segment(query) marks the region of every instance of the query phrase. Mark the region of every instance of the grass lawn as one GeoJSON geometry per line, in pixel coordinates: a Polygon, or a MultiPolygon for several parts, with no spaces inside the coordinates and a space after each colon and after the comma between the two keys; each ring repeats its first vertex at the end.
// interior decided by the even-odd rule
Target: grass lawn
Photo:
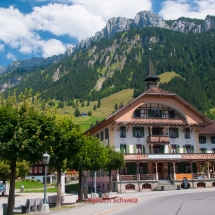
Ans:
{"type": "MultiPolygon", "coordinates": [[[[90,101],[90,105],[88,107],[87,105],[87,101],[84,102],[85,105],[82,108],[82,105],[79,101],[78,104],[77,102],[80,113],[84,112],[88,113],[88,111],[92,111],[92,116],[82,117],[84,116],[75,117],[74,114],[75,108],[66,105],[66,101],[64,108],[62,108],[56,109],[57,113],[61,115],[65,115],[65,114],[71,117],[74,121],[74,123],[79,124],[83,133],[85,131],[90,128],[90,122],[94,125],[95,125],[97,120],[100,122],[101,121],[106,117],[112,114],[116,103],[118,106],[122,103],[124,105],[126,105],[129,101],[133,100],[133,94],[134,90],[132,89],[125,89],[121,91],[113,94],[105,98],[101,99],[101,104],[100,108],[96,108],[96,110],[93,110],[94,105],[97,105],[98,101],[90,101]]],[[[55,108],[57,108],[58,102],[60,102],[56,100],[52,100],[55,104],[55,108]]]]}
{"type": "Polygon", "coordinates": [[[38,181],[34,180],[21,180],[23,181],[19,181],[15,182],[15,189],[20,189],[21,186],[24,186],[25,189],[34,189],[43,188],[44,186],[44,184],[38,181]]]}
{"type": "Polygon", "coordinates": [[[158,75],[160,79],[160,82],[158,83],[168,83],[172,78],[173,80],[173,78],[178,76],[182,78],[180,75],[173,71],[171,72],[166,72],[159,75],[158,75]]]}
{"type": "MultiPolygon", "coordinates": [[[[43,193],[44,191],[44,189],[26,189],[22,192],[20,193],[43,193]]],[[[53,188],[48,188],[45,190],[49,193],[57,193],[57,188],[55,187],[53,188]]]]}

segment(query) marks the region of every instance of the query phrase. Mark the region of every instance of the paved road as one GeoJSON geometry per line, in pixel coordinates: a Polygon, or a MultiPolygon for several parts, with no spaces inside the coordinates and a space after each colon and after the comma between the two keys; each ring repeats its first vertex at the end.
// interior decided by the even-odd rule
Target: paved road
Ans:
{"type": "MultiPolygon", "coordinates": [[[[215,209],[213,205],[215,204],[215,188],[209,189],[203,189],[171,191],[150,191],[138,193],[130,193],[122,194],[117,200],[113,200],[104,202],[98,202],[94,204],[90,203],[76,203],[75,208],[71,208],[51,211],[50,214],[66,215],[70,214],[77,215],[83,214],[90,215],[101,215],[105,214],[112,215],[137,215],[141,214],[148,215],[211,215],[215,214],[215,209]],[[124,202],[129,201],[131,202],[124,202]]],[[[43,197],[43,194],[36,193],[32,194],[28,193],[23,193],[16,197],[16,207],[25,204],[27,198],[36,198],[43,197]]],[[[7,198],[0,197],[0,204],[7,201],[7,198]]]]}
{"type": "Polygon", "coordinates": [[[182,192],[175,193],[177,192],[171,193],[171,192],[163,194],[150,196],[140,199],[137,204],[127,204],[122,207],[109,212],[105,211],[96,214],[99,215],[105,214],[112,215],[143,215],[141,214],[148,215],[211,215],[215,214],[215,206],[214,208],[215,200],[215,191],[201,192],[182,192]]]}

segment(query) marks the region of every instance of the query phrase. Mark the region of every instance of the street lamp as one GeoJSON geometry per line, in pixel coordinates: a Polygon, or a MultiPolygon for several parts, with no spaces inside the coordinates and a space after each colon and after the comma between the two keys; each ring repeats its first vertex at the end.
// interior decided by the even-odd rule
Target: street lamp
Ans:
{"type": "Polygon", "coordinates": [[[49,164],[50,156],[51,155],[47,154],[47,151],[44,155],[43,153],[43,164],[45,164],[45,173],[44,188],[44,197],[43,204],[41,210],[41,212],[48,213],[49,213],[49,204],[47,204],[46,191],[47,174],[47,165],[49,164]]]}

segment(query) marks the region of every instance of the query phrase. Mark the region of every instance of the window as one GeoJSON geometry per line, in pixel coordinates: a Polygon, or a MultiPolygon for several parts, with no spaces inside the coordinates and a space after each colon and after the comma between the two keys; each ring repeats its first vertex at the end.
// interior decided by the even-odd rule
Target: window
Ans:
{"type": "Polygon", "coordinates": [[[134,117],[140,117],[141,116],[141,112],[140,109],[136,109],[134,112],[134,117]]]}
{"type": "Polygon", "coordinates": [[[171,153],[177,153],[176,146],[177,145],[172,145],[172,149],[171,153]]]}
{"type": "Polygon", "coordinates": [[[194,146],[192,145],[184,145],[183,148],[183,153],[194,153],[194,146]]]}
{"type": "Polygon", "coordinates": [[[104,173],[104,171],[105,170],[101,169],[101,176],[102,176],[106,175],[104,173]]]}
{"type": "Polygon", "coordinates": [[[200,152],[204,154],[205,153],[207,153],[207,149],[206,148],[202,148],[201,147],[200,152]]]}
{"type": "Polygon", "coordinates": [[[171,110],[170,112],[169,110],[169,118],[175,118],[175,111],[171,110]]]}
{"type": "Polygon", "coordinates": [[[203,144],[206,143],[206,137],[204,136],[199,136],[199,143],[203,144]]]}
{"type": "Polygon", "coordinates": [[[109,132],[107,127],[105,130],[105,139],[108,139],[109,137],[109,132]]]}
{"type": "Polygon", "coordinates": [[[37,173],[37,167],[34,167],[34,173],[37,173]]]}
{"type": "Polygon", "coordinates": [[[212,136],[211,139],[211,143],[215,144],[215,136],[212,136]]]}
{"type": "Polygon", "coordinates": [[[162,111],[161,110],[153,109],[155,110],[151,110],[151,116],[154,117],[162,117],[162,111]]]}
{"type": "Polygon", "coordinates": [[[178,128],[170,128],[169,131],[169,137],[172,138],[178,138],[179,137],[178,132],[178,128]]]}
{"type": "Polygon", "coordinates": [[[96,173],[96,174],[99,178],[100,174],[100,170],[97,170],[96,173]]]}
{"type": "Polygon", "coordinates": [[[144,128],[142,127],[133,127],[133,137],[137,138],[141,138],[144,137],[144,128]]]}
{"type": "Polygon", "coordinates": [[[29,172],[32,173],[32,167],[30,167],[29,172]]]}
{"type": "Polygon", "coordinates": [[[142,152],[142,145],[136,145],[136,153],[141,154],[142,152]]]}
{"type": "Polygon", "coordinates": [[[160,146],[154,146],[153,149],[153,153],[160,153],[160,146]]]}
{"type": "Polygon", "coordinates": [[[101,131],[100,134],[100,140],[103,141],[104,139],[103,131],[101,131]]]}
{"type": "Polygon", "coordinates": [[[120,138],[126,138],[126,127],[120,127],[120,138]]]}
{"type": "Polygon", "coordinates": [[[191,153],[191,147],[190,146],[186,146],[186,151],[187,153],[191,153]]]}
{"type": "Polygon", "coordinates": [[[96,136],[97,139],[99,139],[99,133],[97,133],[96,136]]]}
{"type": "Polygon", "coordinates": [[[186,139],[190,139],[190,129],[189,128],[185,128],[184,133],[184,138],[186,139]]]}
{"type": "Polygon", "coordinates": [[[39,173],[42,173],[43,168],[41,167],[39,167],[39,173]]]}

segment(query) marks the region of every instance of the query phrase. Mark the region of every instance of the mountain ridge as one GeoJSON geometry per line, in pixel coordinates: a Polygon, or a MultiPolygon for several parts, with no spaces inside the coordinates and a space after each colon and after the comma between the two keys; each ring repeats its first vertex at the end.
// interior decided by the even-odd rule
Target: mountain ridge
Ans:
{"type": "Polygon", "coordinates": [[[22,60],[15,61],[11,64],[4,70],[0,70],[4,72],[16,71],[14,70],[23,71],[39,69],[43,69],[52,64],[57,63],[66,57],[77,51],[81,50],[85,50],[90,47],[93,42],[101,40],[103,38],[111,38],[117,33],[121,31],[126,31],[135,28],[156,27],[163,28],[175,31],[179,31],[183,33],[201,33],[215,27],[215,16],[209,16],[211,15],[206,16],[205,20],[185,18],[183,16],[176,20],[166,21],[156,14],[146,11],[138,12],[134,19],[128,19],[124,17],[116,17],[110,18],[107,22],[105,27],[100,31],[96,32],[94,37],[91,37],[81,41],[73,47],[68,48],[65,53],[58,55],[54,55],[51,57],[45,58],[39,57],[35,57],[30,59],[22,60]],[[193,19],[195,21],[189,21],[193,19]]]}

